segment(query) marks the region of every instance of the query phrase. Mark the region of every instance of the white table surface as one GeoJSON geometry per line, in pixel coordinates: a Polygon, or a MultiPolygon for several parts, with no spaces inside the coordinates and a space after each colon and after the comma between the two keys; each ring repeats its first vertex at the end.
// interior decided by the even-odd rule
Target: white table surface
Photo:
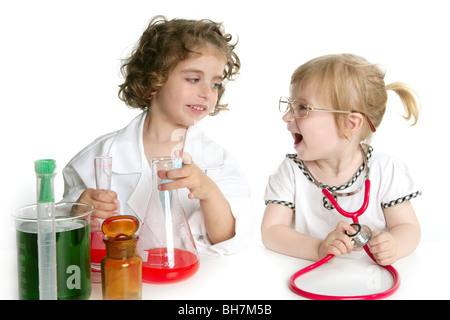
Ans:
{"type": "MultiPolygon", "coordinates": [[[[291,291],[288,286],[288,280],[292,274],[312,262],[278,254],[266,249],[259,243],[253,243],[245,250],[237,254],[226,256],[200,255],[200,267],[196,274],[184,281],[172,284],[143,284],[142,291],[143,299],[184,300],[282,300],[304,299],[291,291]]],[[[396,262],[394,266],[401,276],[401,285],[397,292],[388,299],[450,299],[450,281],[448,243],[436,242],[422,242],[413,254],[396,262]]],[[[318,269],[300,278],[298,282],[303,289],[323,294],[340,294],[344,295],[365,294],[387,289],[391,283],[391,275],[373,263],[365,254],[365,252],[348,254],[345,258],[337,258],[318,269]]],[[[16,249],[4,248],[0,250],[1,258],[0,266],[0,299],[18,299],[16,249]]],[[[91,299],[102,299],[101,284],[93,284],[91,299]]]]}

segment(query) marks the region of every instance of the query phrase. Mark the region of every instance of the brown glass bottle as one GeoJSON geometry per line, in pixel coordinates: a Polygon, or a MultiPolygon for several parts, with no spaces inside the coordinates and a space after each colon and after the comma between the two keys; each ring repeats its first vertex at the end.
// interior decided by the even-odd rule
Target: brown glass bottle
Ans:
{"type": "Polygon", "coordinates": [[[106,247],[106,255],[102,260],[101,264],[102,282],[102,289],[103,299],[108,300],[132,300],[141,299],[142,285],[142,260],[136,253],[137,236],[133,234],[138,229],[138,223],[135,217],[128,216],[115,216],[105,220],[102,226],[102,230],[106,236],[104,240],[106,247]]]}

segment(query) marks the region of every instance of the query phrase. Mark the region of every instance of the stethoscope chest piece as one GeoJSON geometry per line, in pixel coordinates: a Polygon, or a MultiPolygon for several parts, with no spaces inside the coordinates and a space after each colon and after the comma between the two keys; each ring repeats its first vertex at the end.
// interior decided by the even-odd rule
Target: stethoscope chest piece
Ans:
{"type": "Polygon", "coordinates": [[[372,233],[369,227],[365,225],[361,225],[358,223],[352,223],[351,226],[357,231],[353,234],[351,234],[346,231],[345,230],[346,235],[350,237],[353,244],[353,248],[356,249],[363,247],[367,242],[371,239],[372,233]]]}

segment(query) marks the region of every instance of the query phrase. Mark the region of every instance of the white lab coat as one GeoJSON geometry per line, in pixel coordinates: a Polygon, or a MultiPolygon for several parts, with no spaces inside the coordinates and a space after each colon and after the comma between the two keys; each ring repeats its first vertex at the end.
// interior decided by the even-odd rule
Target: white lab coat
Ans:
{"type": "MultiPolygon", "coordinates": [[[[135,215],[143,222],[152,189],[151,169],[145,156],[143,148],[143,127],[147,113],[143,112],[138,116],[127,126],[121,130],[107,134],[97,139],[77,154],[67,165],[63,170],[65,189],[62,201],[76,201],[86,188],[95,188],[93,157],[97,156],[112,156],[112,178],[111,189],[118,194],[121,214],[135,215]]],[[[229,254],[237,252],[248,244],[253,232],[253,209],[250,196],[250,186],[235,160],[230,153],[206,136],[195,124],[187,129],[184,150],[191,155],[194,163],[210,177],[218,186],[229,203],[233,214],[236,220],[235,227],[235,235],[232,239],[213,245],[207,236],[203,215],[200,208],[199,200],[187,198],[189,191],[186,187],[179,190],[180,200],[185,211],[199,253],[220,254],[229,254]]]]}

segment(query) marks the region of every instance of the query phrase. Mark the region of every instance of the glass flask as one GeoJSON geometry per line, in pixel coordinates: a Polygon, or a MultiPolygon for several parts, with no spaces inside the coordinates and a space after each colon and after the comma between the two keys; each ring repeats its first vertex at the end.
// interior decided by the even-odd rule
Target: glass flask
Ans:
{"type": "Polygon", "coordinates": [[[177,190],[172,190],[158,191],[158,184],[170,182],[172,180],[166,180],[158,178],[158,171],[168,171],[176,168],[177,160],[182,160],[174,157],[162,157],[151,159],[152,171],[152,192],[144,219],[139,232],[138,254],[142,257],[143,262],[142,277],[144,282],[153,283],[169,283],[183,280],[195,274],[199,267],[199,257],[186,216],[179,199],[177,190]]]}
{"type": "Polygon", "coordinates": [[[123,216],[114,216],[104,220],[102,226],[102,230],[105,235],[104,242],[106,246],[106,256],[102,259],[101,264],[102,295],[104,300],[137,300],[141,299],[142,294],[142,260],[136,253],[136,245],[139,238],[135,234],[139,226],[139,222],[135,217],[122,215],[123,216]]]}

